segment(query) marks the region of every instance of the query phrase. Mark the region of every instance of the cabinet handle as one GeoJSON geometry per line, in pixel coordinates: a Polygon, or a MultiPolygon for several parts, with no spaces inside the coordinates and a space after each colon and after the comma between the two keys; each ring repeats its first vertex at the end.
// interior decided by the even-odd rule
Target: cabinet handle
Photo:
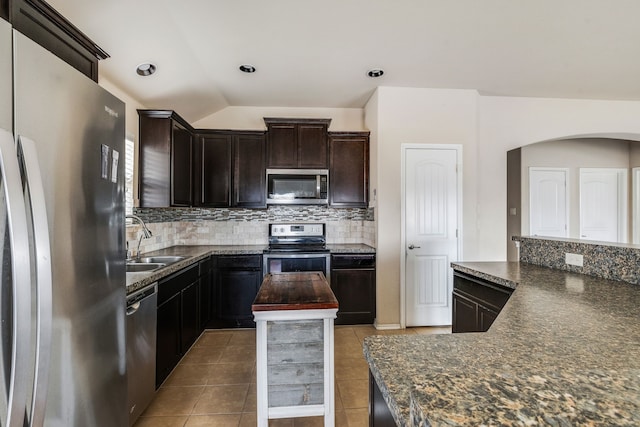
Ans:
{"type": "Polygon", "coordinates": [[[417,248],[421,248],[420,246],[416,246],[412,244],[410,245],[409,245],[408,249],[412,250],[413,249],[417,248]]]}

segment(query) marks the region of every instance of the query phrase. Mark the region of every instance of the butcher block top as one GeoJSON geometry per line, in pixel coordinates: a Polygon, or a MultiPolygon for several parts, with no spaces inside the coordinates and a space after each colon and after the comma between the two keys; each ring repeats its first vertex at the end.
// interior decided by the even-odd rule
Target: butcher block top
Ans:
{"type": "Polygon", "coordinates": [[[294,273],[272,273],[265,275],[264,279],[252,306],[252,311],[302,310],[338,309],[338,302],[322,272],[296,272],[294,273]]]}

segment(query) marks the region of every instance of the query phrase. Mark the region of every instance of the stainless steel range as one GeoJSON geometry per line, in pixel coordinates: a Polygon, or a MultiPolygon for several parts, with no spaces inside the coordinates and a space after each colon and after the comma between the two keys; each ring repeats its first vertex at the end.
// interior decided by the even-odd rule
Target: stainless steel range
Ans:
{"type": "Polygon", "coordinates": [[[263,273],[314,271],[321,271],[330,283],[330,256],[329,251],[326,247],[326,228],[324,223],[279,223],[269,225],[269,248],[264,251],[263,260],[263,273]]]}

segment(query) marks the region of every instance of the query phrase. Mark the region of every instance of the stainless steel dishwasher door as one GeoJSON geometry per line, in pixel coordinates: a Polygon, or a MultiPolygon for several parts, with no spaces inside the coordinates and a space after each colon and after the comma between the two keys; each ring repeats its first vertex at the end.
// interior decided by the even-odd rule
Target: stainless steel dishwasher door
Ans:
{"type": "Polygon", "coordinates": [[[128,394],[129,426],[132,426],[154,397],[155,391],[156,359],[157,324],[157,282],[127,296],[126,327],[128,394]]]}

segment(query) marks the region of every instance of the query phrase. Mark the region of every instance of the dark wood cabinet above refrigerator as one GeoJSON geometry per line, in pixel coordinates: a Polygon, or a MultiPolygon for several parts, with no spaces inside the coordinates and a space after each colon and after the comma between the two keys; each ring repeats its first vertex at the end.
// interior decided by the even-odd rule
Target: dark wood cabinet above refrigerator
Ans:
{"type": "Polygon", "coordinates": [[[43,0],[0,0],[0,17],[10,22],[15,29],[40,45],[94,81],[98,82],[98,61],[109,57],[109,55],[63,16],[43,0]]]}

